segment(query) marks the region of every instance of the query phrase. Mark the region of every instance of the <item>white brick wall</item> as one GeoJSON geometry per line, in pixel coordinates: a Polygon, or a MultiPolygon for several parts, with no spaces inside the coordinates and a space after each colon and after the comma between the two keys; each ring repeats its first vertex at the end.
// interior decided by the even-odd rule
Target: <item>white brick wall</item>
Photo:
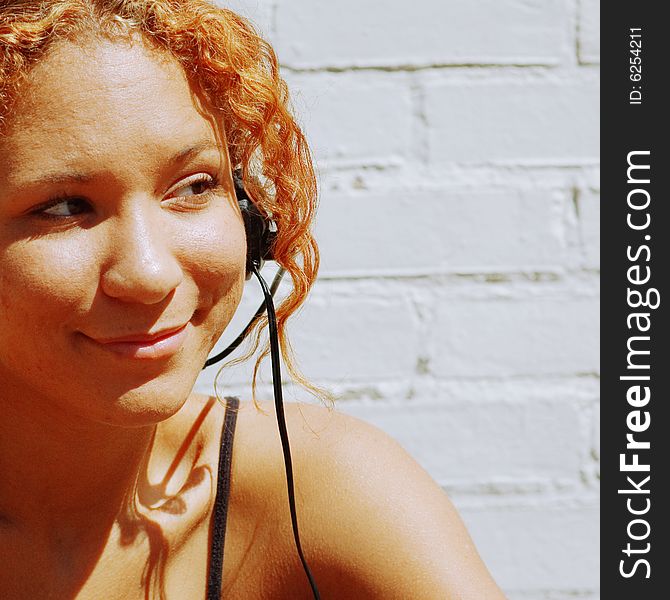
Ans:
{"type": "Polygon", "coordinates": [[[413,189],[407,185],[378,191],[356,191],[345,193],[331,193],[321,206],[316,229],[324,264],[322,275],[330,277],[377,274],[382,275],[441,273],[515,271],[521,268],[552,271],[562,270],[571,260],[563,219],[566,204],[572,204],[572,196],[559,189],[503,189],[483,186],[475,189],[443,186],[432,189],[413,189]],[[503,246],[499,241],[501,230],[508,236],[503,246]],[[370,227],[378,219],[384,226],[370,227]],[[356,221],[351,218],[353,210],[357,216],[356,221]],[[345,230],[347,243],[342,244],[345,230]]]}
{"type": "Polygon", "coordinates": [[[579,58],[582,63],[599,63],[600,53],[600,4],[599,0],[579,0],[579,58]]]}
{"type": "Polygon", "coordinates": [[[579,198],[580,224],[580,232],[583,250],[584,267],[596,270],[599,268],[600,260],[599,228],[600,220],[600,202],[599,191],[589,189],[581,191],[579,198]]]}
{"type": "Polygon", "coordinates": [[[576,72],[553,74],[515,71],[509,74],[491,71],[488,77],[479,72],[474,79],[464,72],[439,77],[426,85],[426,116],[429,126],[428,139],[431,163],[472,163],[577,164],[592,161],[597,158],[599,149],[599,112],[597,71],[586,69],[576,72]]]}
{"type": "Polygon", "coordinates": [[[331,2],[312,2],[296,0],[278,0],[275,37],[278,53],[289,67],[315,69],[326,67],[344,68],[367,66],[406,66],[460,64],[554,64],[559,62],[565,46],[566,5],[560,0],[479,0],[475,2],[416,0],[409,2],[382,0],[339,0],[331,2]]]}
{"type": "Polygon", "coordinates": [[[285,73],[291,90],[301,123],[305,129],[319,163],[323,167],[326,163],[353,166],[364,164],[386,164],[408,159],[412,120],[411,92],[407,76],[403,73],[391,74],[357,72],[336,75],[328,73],[301,74],[285,73]]]}
{"type": "Polygon", "coordinates": [[[450,295],[436,296],[437,307],[431,334],[426,340],[432,370],[437,377],[539,377],[553,375],[593,374],[598,372],[599,309],[597,298],[589,295],[582,297],[554,288],[541,295],[533,292],[529,286],[524,286],[509,297],[493,292],[489,299],[455,298],[450,295]]]}
{"type": "MultiPolygon", "coordinates": [[[[304,0],[218,0],[252,19],[275,45],[299,115],[315,151],[321,186],[321,206],[315,230],[322,249],[321,279],[290,331],[305,374],[338,393],[340,409],[376,424],[400,441],[448,492],[460,510],[488,566],[511,600],[598,599],[599,325],[599,3],[595,0],[388,0],[313,2],[304,0]]],[[[235,319],[220,345],[227,344],[251,315],[261,296],[251,283],[235,319]]],[[[224,392],[249,396],[250,364],[223,372],[224,392]]],[[[269,368],[266,364],[261,395],[271,397],[269,368]]],[[[305,399],[304,392],[287,383],[287,398],[305,399]]],[[[213,373],[204,373],[199,388],[211,392],[213,373]]]]}

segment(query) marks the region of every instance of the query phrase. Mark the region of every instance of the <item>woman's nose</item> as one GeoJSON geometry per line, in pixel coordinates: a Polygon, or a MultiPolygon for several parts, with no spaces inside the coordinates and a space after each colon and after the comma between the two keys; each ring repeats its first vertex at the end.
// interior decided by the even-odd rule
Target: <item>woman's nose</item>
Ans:
{"type": "Polygon", "coordinates": [[[170,235],[156,218],[153,222],[148,215],[138,214],[120,216],[115,224],[110,223],[109,257],[101,276],[101,286],[104,293],[109,296],[120,300],[145,304],[155,304],[160,302],[176,289],[183,279],[184,274],[181,265],[174,252],[170,235]]]}

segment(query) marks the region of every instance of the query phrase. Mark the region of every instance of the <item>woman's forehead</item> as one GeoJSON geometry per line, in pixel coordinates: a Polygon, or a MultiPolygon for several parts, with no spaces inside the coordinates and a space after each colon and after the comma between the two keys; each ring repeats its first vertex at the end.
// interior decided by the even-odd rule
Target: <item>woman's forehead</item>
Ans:
{"type": "Polygon", "coordinates": [[[216,144],[217,135],[212,118],[206,118],[180,64],[173,58],[163,55],[141,43],[117,43],[104,40],[92,40],[86,46],[62,43],[33,69],[7,121],[7,134],[0,145],[0,155],[9,152],[18,160],[37,160],[55,155],[100,157],[110,154],[141,152],[175,148],[209,139],[216,144]]]}
{"type": "Polygon", "coordinates": [[[138,38],[114,42],[104,39],[92,38],[84,45],[61,41],[40,61],[31,70],[11,116],[20,118],[21,112],[32,108],[71,109],[85,114],[87,106],[105,105],[120,110],[139,109],[144,107],[143,102],[149,96],[155,100],[147,110],[158,108],[162,105],[169,107],[176,102],[186,106],[192,104],[192,94],[185,73],[176,59],[149,47],[138,38]]]}

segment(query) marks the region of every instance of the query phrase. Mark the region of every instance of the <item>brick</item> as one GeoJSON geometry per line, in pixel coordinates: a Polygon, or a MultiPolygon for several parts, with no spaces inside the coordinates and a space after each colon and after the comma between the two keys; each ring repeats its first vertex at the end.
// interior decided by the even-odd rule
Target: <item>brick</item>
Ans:
{"type": "Polygon", "coordinates": [[[392,405],[343,403],[340,408],[344,411],[376,425],[397,440],[428,472],[439,483],[450,487],[477,484],[548,481],[553,480],[578,480],[580,465],[580,432],[578,411],[568,398],[559,398],[552,402],[494,402],[478,403],[465,396],[459,404],[420,403],[415,402],[392,405]]]}
{"type": "Polygon", "coordinates": [[[274,0],[214,0],[214,3],[223,8],[227,8],[251,21],[251,22],[257,29],[265,39],[271,39],[271,35],[273,31],[272,17],[274,0]]]}
{"type": "Polygon", "coordinates": [[[450,298],[439,301],[430,346],[431,366],[435,374],[444,377],[518,376],[527,375],[551,375],[599,372],[599,303],[597,298],[568,296],[564,297],[529,297],[509,299],[474,299],[470,300],[450,298]]]}
{"type": "Polygon", "coordinates": [[[401,297],[382,298],[369,295],[352,294],[345,297],[336,297],[317,290],[308,303],[292,323],[290,330],[292,342],[307,376],[319,380],[356,381],[382,378],[391,379],[406,377],[413,373],[418,352],[419,336],[416,317],[409,302],[401,297]]]}
{"type": "Polygon", "coordinates": [[[592,448],[593,458],[599,461],[600,457],[600,411],[598,406],[595,406],[592,411],[592,443],[591,441],[592,448]]]}
{"type": "Polygon", "coordinates": [[[600,195],[596,192],[587,190],[580,193],[579,198],[579,212],[580,234],[582,245],[582,250],[584,257],[584,264],[587,268],[594,269],[600,269],[600,195]]]}
{"type": "Polygon", "coordinates": [[[482,557],[498,584],[507,592],[538,591],[542,590],[563,591],[597,590],[599,586],[599,511],[594,499],[590,504],[565,506],[539,503],[535,506],[507,506],[472,508],[457,506],[482,557]]]}
{"type": "Polygon", "coordinates": [[[316,76],[299,76],[288,73],[286,77],[299,120],[306,134],[318,162],[353,164],[397,163],[403,157],[407,155],[411,136],[412,110],[409,86],[403,74],[388,77],[361,73],[327,74],[316,76]]]}
{"type": "Polygon", "coordinates": [[[564,47],[567,16],[564,3],[557,0],[480,0],[476,2],[437,2],[433,0],[388,3],[383,0],[369,0],[363,3],[352,0],[324,3],[301,0],[279,0],[277,12],[277,48],[283,62],[297,68],[453,64],[554,64],[559,61],[564,47]]]}
{"type": "Polygon", "coordinates": [[[428,137],[430,162],[435,166],[446,163],[486,163],[577,164],[596,160],[599,155],[599,89],[597,77],[590,72],[575,79],[562,80],[513,78],[508,79],[452,80],[429,84],[426,88],[426,114],[429,128],[428,137]]]}
{"type": "Polygon", "coordinates": [[[579,4],[579,62],[592,64],[600,62],[600,0],[581,0],[579,4]]]}
{"type": "Polygon", "coordinates": [[[441,272],[541,271],[561,269],[566,263],[566,247],[561,216],[564,204],[569,201],[569,192],[544,189],[461,189],[414,190],[397,187],[391,190],[364,192],[346,195],[326,190],[322,192],[315,233],[322,252],[322,276],[441,272]]]}

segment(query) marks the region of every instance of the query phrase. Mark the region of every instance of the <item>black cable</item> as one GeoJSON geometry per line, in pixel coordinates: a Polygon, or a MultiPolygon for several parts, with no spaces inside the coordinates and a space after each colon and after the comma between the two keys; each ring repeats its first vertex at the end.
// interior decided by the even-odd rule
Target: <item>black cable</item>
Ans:
{"type": "MultiPolygon", "coordinates": [[[[266,301],[264,300],[257,310],[253,317],[249,322],[244,329],[232,343],[220,353],[206,360],[203,369],[216,363],[221,361],[234,351],[239,346],[249,333],[253,324],[260,315],[262,315],[266,308],[266,301]]],[[[273,297],[285,272],[284,268],[280,267],[274,278],[270,288],[271,294],[273,297]]]]}
{"type": "Polygon", "coordinates": [[[268,320],[271,354],[273,385],[277,419],[284,457],[288,494],[290,512],[296,548],[305,572],[309,581],[315,600],[320,600],[318,589],[311,572],[304,557],[299,536],[295,502],[293,472],[288,434],[285,420],[281,382],[280,359],[276,317],[272,295],[259,271],[256,263],[253,263],[252,270],[260,284],[264,294],[268,316],[268,320]]]}
{"type": "Polygon", "coordinates": [[[295,501],[294,481],[289,441],[283,406],[278,336],[273,297],[286,270],[280,267],[269,289],[258,269],[258,265],[255,260],[252,266],[252,271],[259,281],[265,299],[242,332],[229,346],[220,353],[208,359],[204,364],[203,369],[222,360],[234,351],[246,337],[256,319],[267,309],[270,340],[274,396],[278,425],[284,458],[290,512],[295,543],[297,551],[311,587],[315,600],[320,600],[318,588],[304,556],[300,542],[295,501]]]}

